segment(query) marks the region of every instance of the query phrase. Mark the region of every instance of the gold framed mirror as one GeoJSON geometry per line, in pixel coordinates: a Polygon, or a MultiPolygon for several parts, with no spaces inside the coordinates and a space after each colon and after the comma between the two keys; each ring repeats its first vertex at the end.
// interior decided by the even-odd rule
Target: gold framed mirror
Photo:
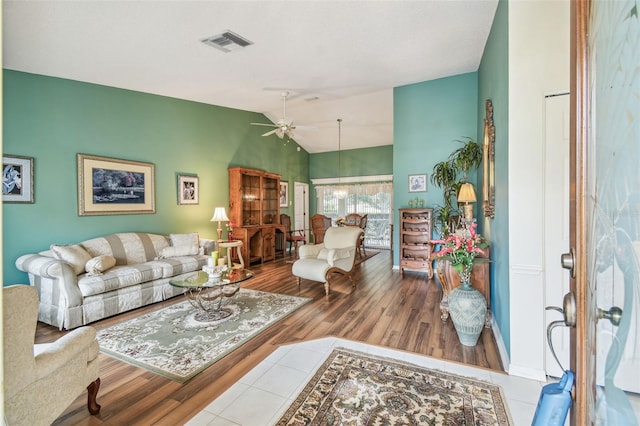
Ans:
{"type": "Polygon", "coordinates": [[[486,99],[485,104],[484,137],[483,140],[483,184],[484,216],[493,219],[495,215],[495,173],[494,169],[495,165],[495,129],[493,119],[493,107],[491,99],[486,99]]]}

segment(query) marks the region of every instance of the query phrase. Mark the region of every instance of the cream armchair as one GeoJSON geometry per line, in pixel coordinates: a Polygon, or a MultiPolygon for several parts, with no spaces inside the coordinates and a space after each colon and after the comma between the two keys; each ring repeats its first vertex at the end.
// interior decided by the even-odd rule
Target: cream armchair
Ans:
{"type": "Polygon", "coordinates": [[[331,227],[326,230],[323,244],[304,245],[299,248],[299,259],[293,264],[292,272],[296,279],[299,287],[301,278],[324,283],[326,296],[330,291],[330,276],[335,273],[348,276],[354,289],[356,285],[354,281],[352,272],[358,243],[363,230],[355,227],[331,227]]]}
{"type": "Polygon", "coordinates": [[[100,407],[95,400],[100,385],[98,353],[99,349],[95,329],[91,327],[81,327],[68,333],[53,343],[43,344],[34,344],[38,314],[38,296],[35,288],[27,285],[16,285],[3,288],[3,350],[5,421],[7,425],[50,425],[87,387],[88,393],[88,409],[91,414],[98,414],[100,407]]]}

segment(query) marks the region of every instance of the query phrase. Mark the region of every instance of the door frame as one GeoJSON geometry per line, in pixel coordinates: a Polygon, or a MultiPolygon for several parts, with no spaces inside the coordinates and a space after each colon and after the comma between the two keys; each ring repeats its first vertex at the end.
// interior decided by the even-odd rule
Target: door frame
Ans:
{"type": "Polygon", "coordinates": [[[295,224],[299,223],[298,222],[297,211],[297,202],[301,196],[303,204],[302,213],[303,217],[302,219],[304,231],[305,236],[307,236],[307,243],[309,241],[308,236],[310,235],[309,228],[309,184],[302,182],[294,181],[294,211],[293,220],[294,228],[296,228],[295,224]]]}
{"type": "Polygon", "coordinates": [[[576,327],[570,330],[570,344],[571,350],[570,367],[575,373],[575,401],[571,410],[571,424],[575,426],[590,424],[589,413],[594,412],[596,397],[596,357],[595,353],[596,325],[596,294],[588,290],[587,273],[587,208],[585,195],[587,194],[587,153],[589,113],[589,82],[588,29],[591,6],[591,0],[577,0],[570,3],[571,28],[570,32],[571,54],[570,62],[571,76],[571,95],[570,174],[571,183],[570,194],[570,244],[574,252],[574,276],[570,281],[570,290],[575,294],[576,304],[576,327]]]}

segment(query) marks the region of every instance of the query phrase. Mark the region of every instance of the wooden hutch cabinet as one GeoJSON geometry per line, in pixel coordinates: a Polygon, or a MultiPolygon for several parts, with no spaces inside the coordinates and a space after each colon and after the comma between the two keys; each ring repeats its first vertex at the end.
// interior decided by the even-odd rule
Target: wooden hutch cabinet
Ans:
{"type": "Polygon", "coordinates": [[[411,208],[409,209],[399,209],[399,216],[400,272],[402,276],[404,269],[427,271],[429,279],[433,278],[433,270],[431,258],[432,246],[430,242],[432,235],[432,215],[433,209],[429,208],[411,208]]]}
{"type": "Polygon", "coordinates": [[[233,238],[244,242],[241,248],[243,257],[248,264],[267,261],[275,259],[276,246],[276,231],[284,233],[284,227],[279,224],[279,198],[280,176],[273,173],[239,167],[228,168],[229,176],[229,190],[230,220],[234,224],[233,233],[233,238]]]}

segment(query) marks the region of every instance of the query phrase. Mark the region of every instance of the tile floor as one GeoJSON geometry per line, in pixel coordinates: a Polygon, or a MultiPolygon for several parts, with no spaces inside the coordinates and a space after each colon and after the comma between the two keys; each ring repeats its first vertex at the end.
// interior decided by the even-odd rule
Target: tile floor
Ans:
{"type": "Polygon", "coordinates": [[[335,347],[342,347],[376,355],[394,358],[418,365],[487,381],[502,386],[513,421],[515,425],[530,425],[532,420],[543,383],[437,359],[332,337],[284,346],[278,349],[186,424],[190,426],[229,426],[233,425],[250,426],[265,426],[275,424],[335,347]]]}

